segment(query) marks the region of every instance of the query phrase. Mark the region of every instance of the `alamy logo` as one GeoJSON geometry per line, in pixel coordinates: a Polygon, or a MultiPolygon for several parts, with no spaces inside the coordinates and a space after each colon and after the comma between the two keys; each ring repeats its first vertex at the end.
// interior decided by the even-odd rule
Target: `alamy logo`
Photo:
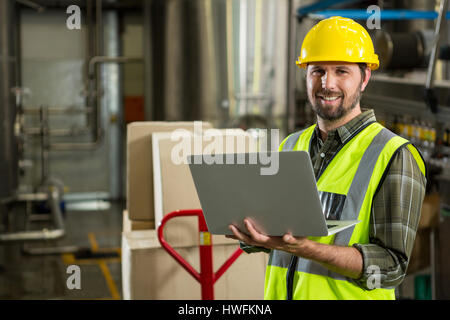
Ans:
{"type": "MultiPolygon", "coordinates": [[[[279,141],[279,129],[261,129],[262,135],[261,143],[265,150],[249,153],[247,158],[244,153],[235,154],[233,151],[236,147],[242,150],[246,149],[246,140],[244,135],[234,135],[235,129],[226,129],[223,131],[211,128],[203,131],[201,121],[194,121],[194,137],[201,137],[201,139],[192,139],[190,132],[184,129],[176,129],[171,134],[171,141],[178,142],[171,151],[171,161],[176,165],[185,164],[189,163],[188,157],[193,149],[195,155],[199,155],[194,157],[194,164],[225,164],[229,165],[240,164],[261,164],[260,175],[274,175],[278,173],[279,167],[279,153],[270,150],[277,150],[279,141]],[[203,141],[208,143],[203,147],[203,141]],[[270,143],[270,147],[266,146],[270,143]]],[[[256,150],[256,140],[250,139],[248,149],[252,150],[256,150]]]]}
{"type": "Polygon", "coordinates": [[[367,285],[368,289],[376,289],[381,288],[381,271],[379,266],[375,265],[370,265],[369,267],[368,265],[367,271],[370,275],[367,280],[367,285]]]}
{"type": "Polygon", "coordinates": [[[379,6],[375,5],[372,5],[367,8],[367,13],[371,14],[367,20],[366,24],[368,29],[370,30],[377,29],[381,29],[381,11],[379,6]]]}
{"type": "Polygon", "coordinates": [[[75,5],[69,5],[71,6],[67,7],[66,13],[71,15],[67,18],[66,23],[66,25],[69,30],[75,30],[73,29],[80,30],[81,28],[81,11],[79,6],[75,5]]]}
{"type": "Polygon", "coordinates": [[[72,274],[67,278],[66,285],[69,290],[77,289],[81,289],[81,270],[79,266],[77,265],[69,265],[66,270],[66,274],[72,274]]]}

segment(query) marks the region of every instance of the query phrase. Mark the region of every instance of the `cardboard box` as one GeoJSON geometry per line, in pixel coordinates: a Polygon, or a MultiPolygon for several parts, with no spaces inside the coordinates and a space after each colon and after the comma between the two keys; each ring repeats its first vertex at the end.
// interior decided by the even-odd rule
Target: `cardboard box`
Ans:
{"type": "MultiPolygon", "coordinates": [[[[194,154],[217,154],[256,151],[256,142],[253,137],[241,129],[229,130],[211,129],[208,136],[196,136],[189,132],[181,133],[178,140],[174,140],[171,133],[156,133],[152,135],[154,184],[155,218],[155,224],[157,227],[165,214],[181,209],[201,209],[200,203],[187,161],[187,155],[194,154]]],[[[186,245],[198,245],[198,217],[181,217],[167,222],[164,235],[167,241],[175,246],[186,245]]],[[[213,242],[218,243],[230,243],[230,239],[220,236],[213,236],[213,242]]]]}
{"type": "Polygon", "coordinates": [[[123,210],[123,231],[126,232],[134,231],[139,230],[150,230],[155,229],[155,225],[154,221],[150,221],[144,220],[145,221],[137,220],[131,220],[129,219],[129,215],[127,210],[123,210]]]}
{"type": "MultiPolygon", "coordinates": [[[[134,122],[127,125],[127,207],[130,220],[141,220],[154,221],[153,185],[152,158],[152,144],[151,135],[156,132],[163,132],[172,131],[180,128],[185,129],[190,131],[194,131],[194,122],[134,122]]],[[[212,128],[211,124],[207,122],[201,122],[201,129],[212,128]]]]}
{"type": "Polygon", "coordinates": [[[411,274],[422,270],[430,266],[430,238],[431,228],[425,229],[419,229],[416,234],[416,238],[414,244],[407,270],[407,274],[411,274]]]}
{"type": "MultiPolygon", "coordinates": [[[[131,299],[178,300],[196,300],[201,299],[201,285],[177,263],[159,244],[155,230],[147,230],[145,231],[133,231],[122,234],[122,278],[123,298],[127,300],[131,299]]],[[[222,276],[214,285],[215,299],[228,300],[238,300],[242,299],[257,300],[263,299],[265,270],[268,259],[268,255],[264,253],[247,254],[243,253],[222,276]]],[[[238,247],[235,240],[235,244],[213,245],[213,264],[215,272],[238,247]]],[[[199,248],[195,246],[184,246],[175,248],[195,269],[199,271],[199,248]]]]}
{"type": "Polygon", "coordinates": [[[431,242],[430,238],[431,234],[431,229],[439,226],[440,207],[441,199],[438,193],[434,193],[425,196],[422,207],[421,215],[416,236],[407,271],[408,274],[420,271],[429,267],[430,265],[430,256],[431,250],[430,246],[431,242]]]}
{"type": "MultiPolygon", "coordinates": [[[[169,132],[159,133],[153,131],[148,135],[149,127],[131,128],[132,133],[128,138],[135,142],[139,141],[137,146],[129,143],[128,157],[134,159],[128,163],[137,165],[128,165],[129,175],[128,180],[129,192],[139,192],[139,196],[132,194],[128,199],[129,208],[144,208],[149,205],[155,203],[160,213],[158,222],[154,223],[156,227],[164,214],[178,209],[201,208],[187,164],[175,165],[170,157],[175,141],[171,141],[169,132]],[[152,170],[142,165],[143,161],[157,167],[155,179],[152,170]],[[155,159],[157,163],[139,158],[137,149],[140,149],[140,154],[155,159]],[[146,194],[150,188],[156,196],[155,201],[146,194]],[[141,171],[151,174],[151,179],[143,179],[141,171]],[[152,184],[151,188],[142,184],[143,180],[152,184]],[[157,145],[152,145],[148,140],[157,141],[157,145]],[[155,180],[157,189],[152,185],[155,180]],[[147,202],[142,203],[146,195],[147,202]]],[[[122,237],[122,283],[124,299],[201,299],[200,284],[185,271],[159,244],[156,228],[148,230],[136,230],[152,220],[145,219],[141,221],[134,218],[129,210],[129,215],[124,211],[124,223],[122,237]]],[[[263,253],[249,255],[244,252],[215,284],[215,299],[263,299],[264,278],[268,255],[263,253]]],[[[165,228],[165,238],[195,269],[199,271],[199,235],[197,218],[181,217],[169,221],[165,228]]],[[[237,241],[221,236],[212,236],[214,263],[214,268],[216,271],[238,247],[237,241]]],[[[211,142],[226,139],[222,134],[225,130],[218,130],[211,140],[196,137],[191,133],[183,133],[191,142],[200,141],[202,148],[211,142]]],[[[236,148],[227,152],[255,151],[250,142],[243,146],[236,144],[236,148]]],[[[243,136],[247,141],[251,137],[242,130],[234,130],[230,136],[243,136]]]]}
{"type": "Polygon", "coordinates": [[[431,193],[433,194],[426,195],[423,202],[421,213],[421,217],[420,217],[418,229],[432,228],[436,228],[439,223],[440,208],[441,200],[439,193],[431,193]]]}

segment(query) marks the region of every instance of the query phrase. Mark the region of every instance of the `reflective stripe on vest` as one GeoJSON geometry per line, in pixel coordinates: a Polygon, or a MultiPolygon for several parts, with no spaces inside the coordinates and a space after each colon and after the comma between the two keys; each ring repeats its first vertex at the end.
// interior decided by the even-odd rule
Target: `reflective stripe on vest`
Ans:
{"type": "MultiPolygon", "coordinates": [[[[311,239],[322,243],[346,246],[350,246],[355,243],[368,243],[370,213],[372,200],[378,185],[395,151],[409,142],[401,137],[397,136],[377,123],[372,123],[355,136],[351,138],[330,162],[317,181],[318,191],[326,198],[335,195],[340,195],[330,199],[344,199],[343,206],[334,206],[334,208],[342,207],[339,217],[340,220],[362,220],[357,226],[328,237],[316,237],[311,239]]],[[[299,257],[293,281],[294,299],[395,299],[394,290],[390,289],[378,289],[366,291],[356,285],[349,279],[324,267],[321,264],[299,257]]],[[[284,299],[288,296],[286,290],[287,284],[286,279],[287,271],[292,255],[274,249],[270,256],[266,276],[265,298],[272,299],[284,299]]],[[[279,146],[282,151],[295,150],[309,151],[312,136],[315,125],[300,132],[291,135],[279,146]]],[[[415,156],[416,161],[424,174],[421,166],[423,162],[420,158],[415,156]]]]}

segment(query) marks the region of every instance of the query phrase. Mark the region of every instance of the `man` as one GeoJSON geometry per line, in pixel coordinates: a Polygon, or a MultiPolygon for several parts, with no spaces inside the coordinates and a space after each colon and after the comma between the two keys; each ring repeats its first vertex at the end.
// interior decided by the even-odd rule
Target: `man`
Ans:
{"type": "Polygon", "coordinates": [[[249,221],[245,221],[246,230],[239,230],[234,226],[230,226],[235,238],[241,241],[241,246],[246,252],[265,251],[270,253],[265,282],[265,299],[395,299],[394,289],[404,278],[416,234],[426,183],[424,163],[417,149],[406,140],[394,134],[377,123],[372,110],[361,110],[360,98],[370,79],[371,71],[377,69],[379,64],[372,42],[366,30],[351,19],[333,17],[321,21],[309,31],[303,42],[298,64],[302,68],[306,68],[306,84],[309,100],[317,116],[317,124],[287,137],[280,146],[280,150],[304,150],[310,152],[320,197],[324,207],[333,208],[328,212],[327,219],[360,220],[359,224],[333,236],[316,238],[294,237],[290,234],[279,237],[267,236],[259,233],[249,221]]]}

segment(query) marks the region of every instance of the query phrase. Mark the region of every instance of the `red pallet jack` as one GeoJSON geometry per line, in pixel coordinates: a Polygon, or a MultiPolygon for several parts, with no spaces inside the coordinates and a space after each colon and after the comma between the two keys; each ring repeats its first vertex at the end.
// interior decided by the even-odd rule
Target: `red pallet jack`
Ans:
{"type": "Polygon", "coordinates": [[[202,300],[214,300],[214,284],[243,252],[239,247],[214,274],[213,269],[212,240],[209,232],[201,209],[196,209],[194,210],[180,210],[172,212],[164,216],[158,229],[158,238],[163,248],[191,275],[201,284],[202,300]],[[200,273],[195,270],[187,261],[166,242],[163,235],[163,230],[166,223],[171,219],[179,216],[197,216],[199,225],[200,246],[200,273]]]}

